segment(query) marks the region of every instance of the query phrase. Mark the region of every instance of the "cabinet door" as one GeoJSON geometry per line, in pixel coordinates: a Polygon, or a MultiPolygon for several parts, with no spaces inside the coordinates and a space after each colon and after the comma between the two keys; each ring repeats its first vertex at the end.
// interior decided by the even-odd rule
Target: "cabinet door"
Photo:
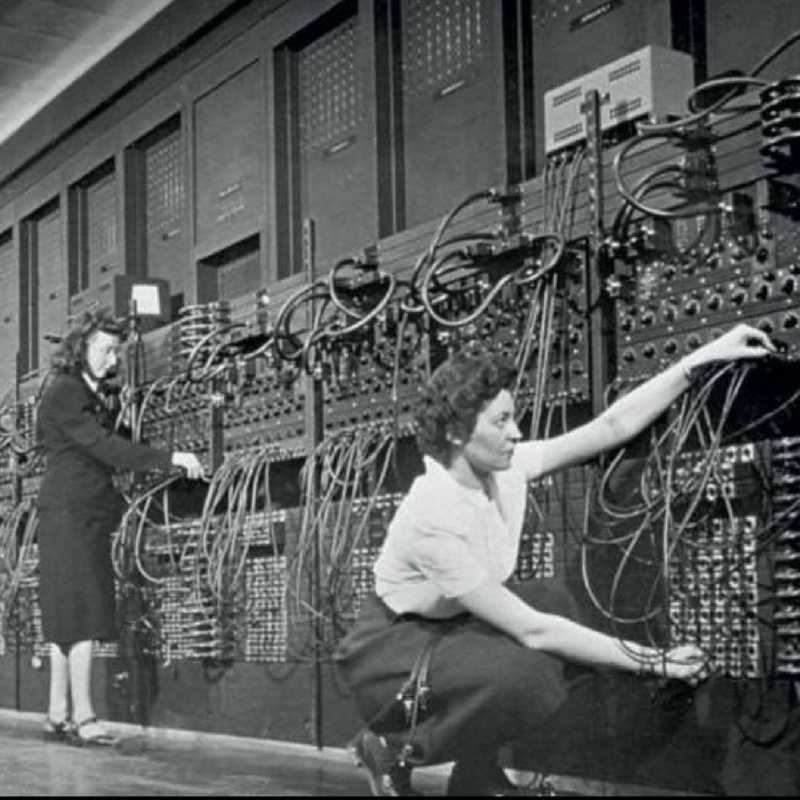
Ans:
{"type": "Polygon", "coordinates": [[[502,3],[497,0],[401,0],[403,125],[405,180],[406,227],[410,227],[444,214],[467,195],[484,188],[504,183],[506,174],[504,69],[502,31],[502,3]]]}
{"type": "Polygon", "coordinates": [[[254,232],[259,225],[262,190],[261,153],[264,147],[264,92],[260,63],[254,62],[214,88],[195,103],[196,240],[198,245],[226,242],[254,232]]]}
{"type": "Polygon", "coordinates": [[[19,346],[19,321],[18,308],[20,300],[16,252],[12,237],[8,235],[0,237],[0,400],[13,388],[16,372],[16,356],[19,346]]]}
{"type": "Polygon", "coordinates": [[[178,122],[162,136],[144,146],[142,156],[144,179],[146,265],[148,276],[168,279],[172,293],[187,292],[185,284],[189,261],[187,229],[187,204],[186,179],[184,165],[184,139],[178,122]]]}
{"type": "Polygon", "coordinates": [[[370,133],[365,106],[365,76],[359,65],[361,48],[359,18],[353,16],[299,51],[298,62],[301,194],[302,216],[316,220],[317,258],[321,265],[375,239],[376,229],[376,211],[374,181],[374,138],[370,133]]]}
{"type": "Polygon", "coordinates": [[[39,315],[38,338],[39,367],[47,367],[54,347],[53,343],[44,338],[48,334],[65,334],[68,306],[67,273],[62,236],[62,212],[57,206],[35,220],[36,256],[36,263],[35,267],[38,271],[38,311],[39,315]]]}
{"type": "Polygon", "coordinates": [[[316,261],[320,269],[331,266],[334,260],[366,246],[377,238],[377,168],[373,81],[371,77],[372,32],[357,2],[345,2],[309,23],[308,19],[275,49],[276,115],[276,154],[278,241],[278,279],[303,270],[303,223],[307,218],[314,221],[316,261]]]}
{"type": "Polygon", "coordinates": [[[113,275],[119,268],[118,232],[117,189],[116,174],[113,167],[105,170],[84,187],[86,239],[86,249],[85,254],[88,271],[88,287],[93,288],[110,282],[113,275]]]}

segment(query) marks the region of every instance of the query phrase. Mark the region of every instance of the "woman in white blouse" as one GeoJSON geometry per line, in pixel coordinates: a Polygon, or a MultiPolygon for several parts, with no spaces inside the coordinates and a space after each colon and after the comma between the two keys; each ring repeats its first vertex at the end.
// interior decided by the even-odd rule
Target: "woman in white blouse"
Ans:
{"type": "Polygon", "coordinates": [[[412,765],[456,761],[447,791],[453,795],[505,795],[518,793],[497,765],[498,750],[507,743],[541,735],[569,695],[570,685],[563,672],[566,664],[692,681],[702,679],[706,656],[692,645],[666,651],[614,638],[579,623],[572,597],[534,581],[512,587],[507,583],[515,568],[529,482],[623,445],[656,420],[690,386],[692,369],[712,362],[759,358],[776,351],[764,332],[741,324],[633,390],[588,424],[551,439],[521,443],[514,415],[512,367],[492,355],[452,357],[437,370],[424,390],[417,416],[417,439],[425,460],[425,473],[417,478],[395,514],[375,567],[376,594],[365,603],[357,624],[338,649],[337,661],[367,725],[353,743],[357,757],[368,769],[372,791],[379,796],[411,795],[410,772],[412,765]],[[405,703],[396,701],[402,685],[405,703]]]}

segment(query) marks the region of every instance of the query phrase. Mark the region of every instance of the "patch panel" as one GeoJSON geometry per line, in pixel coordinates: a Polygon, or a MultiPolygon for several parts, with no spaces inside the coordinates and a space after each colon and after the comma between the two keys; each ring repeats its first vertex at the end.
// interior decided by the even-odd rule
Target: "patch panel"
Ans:
{"type": "Polygon", "coordinates": [[[617,382],[636,381],[646,378],[715,337],[738,322],[745,322],[787,342],[790,356],[800,355],[800,233],[791,215],[783,215],[774,204],[769,205],[770,181],[761,181],[725,196],[719,220],[705,218],[703,224],[692,220],[675,223],[675,230],[697,223],[705,237],[702,245],[675,256],[676,236],[655,236],[656,226],[650,236],[640,236],[635,260],[617,271],[616,318],[617,382]]]}
{"type": "Polygon", "coordinates": [[[693,529],[685,545],[679,547],[669,569],[669,611],[672,644],[694,643],[709,654],[713,666],[719,673],[735,677],[756,677],[762,674],[762,639],[757,610],[762,599],[759,591],[758,562],[756,541],[759,524],[757,516],[712,519],[706,526],[693,529]]]}
{"type": "Polygon", "coordinates": [[[260,374],[242,377],[234,384],[229,384],[221,418],[224,449],[228,453],[265,445],[281,446],[292,451],[302,448],[302,443],[305,432],[305,392],[304,383],[295,372],[288,371],[266,370],[260,374]]]}
{"type": "Polygon", "coordinates": [[[288,619],[286,601],[286,556],[267,557],[249,557],[246,564],[244,583],[244,614],[239,626],[240,648],[243,660],[247,662],[278,663],[287,661],[288,619]]]}

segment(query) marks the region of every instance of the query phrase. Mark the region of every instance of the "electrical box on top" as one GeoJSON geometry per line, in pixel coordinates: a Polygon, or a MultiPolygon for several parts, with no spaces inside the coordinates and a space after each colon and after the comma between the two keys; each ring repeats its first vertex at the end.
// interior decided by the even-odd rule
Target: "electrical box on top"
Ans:
{"type": "Polygon", "coordinates": [[[608,131],[623,123],[647,117],[662,118],[685,115],[687,111],[686,99],[694,84],[692,56],[660,46],[650,45],[546,92],[544,96],[545,114],[545,148],[548,155],[582,141],[586,136],[586,123],[583,109],[586,93],[597,90],[601,100],[601,131],[608,131]]]}

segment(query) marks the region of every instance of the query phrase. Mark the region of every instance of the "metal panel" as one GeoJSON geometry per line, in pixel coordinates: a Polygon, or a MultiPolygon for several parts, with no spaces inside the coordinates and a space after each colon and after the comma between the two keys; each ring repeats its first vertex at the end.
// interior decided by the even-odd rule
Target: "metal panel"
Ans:
{"type": "Polygon", "coordinates": [[[60,208],[56,207],[31,223],[35,226],[36,248],[36,263],[33,267],[38,270],[38,306],[39,366],[49,365],[49,357],[53,349],[53,344],[44,338],[49,333],[62,334],[66,326],[68,308],[67,275],[62,238],[62,216],[60,208]]]}
{"type": "Polygon", "coordinates": [[[232,300],[256,291],[261,285],[261,276],[259,258],[259,253],[255,252],[243,258],[220,267],[218,282],[219,288],[218,295],[219,299],[232,300]]]}
{"type": "Polygon", "coordinates": [[[547,90],[557,87],[648,45],[672,46],[671,0],[612,0],[606,3],[599,3],[595,0],[532,0],[534,93],[537,164],[542,165],[544,157],[544,119],[543,96],[547,90]]]}
{"type": "Polygon", "coordinates": [[[261,251],[259,238],[254,236],[198,263],[198,301],[203,303],[221,300],[234,300],[250,295],[263,287],[260,256],[261,251]]]}
{"type": "Polygon", "coordinates": [[[229,236],[234,232],[252,232],[257,226],[262,205],[261,152],[264,145],[263,115],[264,93],[260,65],[256,62],[234,75],[195,103],[196,237],[198,244],[229,236]]]}
{"type": "Polygon", "coordinates": [[[373,240],[377,232],[375,189],[374,138],[371,134],[365,107],[365,76],[359,65],[361,57],[361,27],[357,16],[353,16],[309,42],[297,52],[299,142],[301,218],[313,218],[316,223],[317,261],[324,264],[373,240]]]}
{"type": "Polygon", "coordinates": [[[89,287],[95,287],[108,280],[109,275],[118,269],[118,257],[117,236],[118,226],[116,173],[111,171],[102,175],[85,187],[86,231],[86,247],[85,256],[88,269],[89,287]]]}
{"type": "Polygon", "coordinates": [[[145,207],[146,245],[146,263],[148,276],[170,279],[171,286],[181,284],[182,273],[187,273],[186,249],[187,245],[185,233],[187,202],[187,193],[182,134],[179,126],[146,147],[143,154],[145,207]]]}
{"type": "Polygon", "coordinates": [[[13,387],[16,371],[16,355],[19,345],[19,322],[18,309],[19,299],[18,276],[16,252],[12,236],[8,233],[0,237],[0,399],[13,387]]]}
{"type": "Polygon", "coordinates": [[[505,128],[505,99],[503,81],[502,3],[492,0],[401,0],[402,54],[406,219],[409,227],[445,213],[465,196],[479,189],[504,183],[506,177],[505,128]]]}
{"type": "MultiPolygon", "coordinates": [[[[795,0],[765,0],[755,3],[750,0],[708,0],[707,5],[707,42],[708,72],[710,77],[734,69],[747,73],[769,52],[786,38],[789,33],[800,28],[800,4],[795,0]]],[[[763,74],[766,78],[777,78],[797,73],[800,68],[800,58],[796,45],[780,55],[763,74]]]]}

